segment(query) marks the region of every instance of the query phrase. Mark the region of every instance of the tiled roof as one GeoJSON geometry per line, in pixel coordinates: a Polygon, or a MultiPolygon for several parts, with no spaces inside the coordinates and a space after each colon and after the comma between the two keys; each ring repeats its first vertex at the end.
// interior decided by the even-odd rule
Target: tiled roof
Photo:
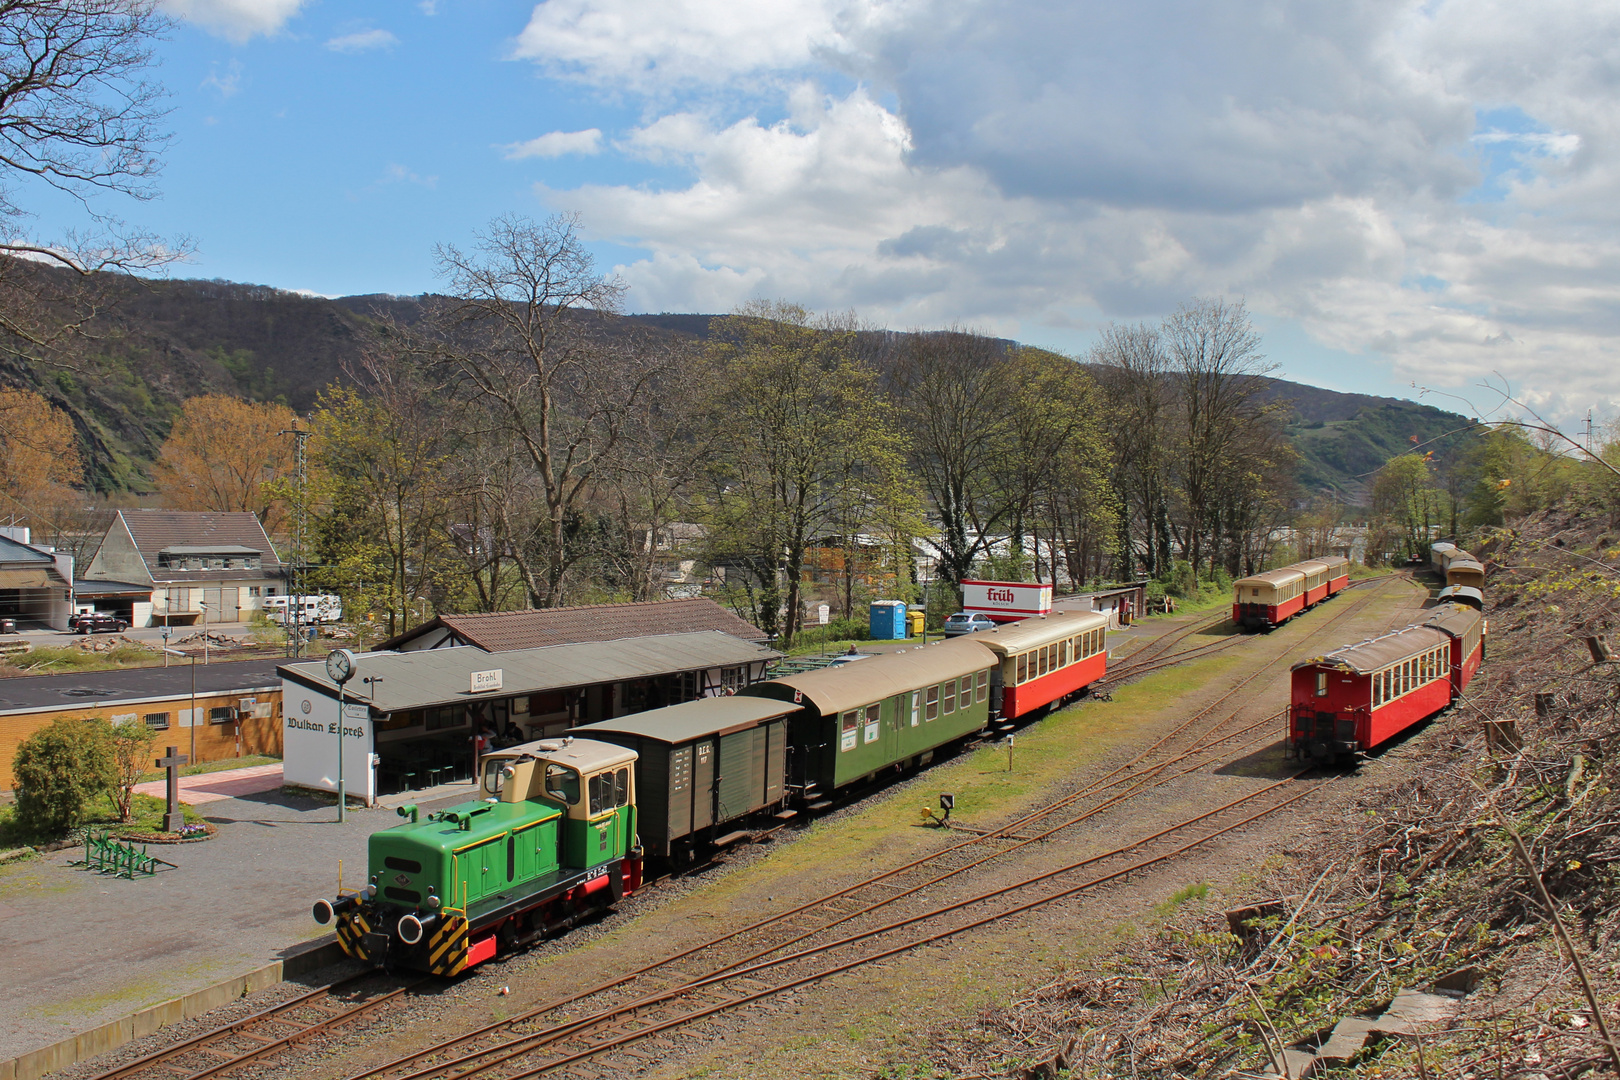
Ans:
{"type": "Polygon", "coordinates": [[[444,627],[462,641],[491,653],[573,643],[606,641],[654,635],[717,631],[751,642],[765,641],[768,635],[708,598],[685,599],[530,610],[482,614],[444,615],[379,645],[379,650],[397,649],[402,642],[444,627]]]}
{"type": "MultiPolygon", "coordinates": [[[[258,518],[251,512],[197,512],[158,510],[131,510],[119,512],[140,554],[152,572],[158,573],[158,553],[175,547],[224,551],[247,549],[262,552],[264,569],[273,571],[279,568],[280,561],[258,518]]],[[[163,568],[162,578],[182,576],[184,572],[163,568]]],[[[216,570],[209,577],[219,576],[216,570]]]]}

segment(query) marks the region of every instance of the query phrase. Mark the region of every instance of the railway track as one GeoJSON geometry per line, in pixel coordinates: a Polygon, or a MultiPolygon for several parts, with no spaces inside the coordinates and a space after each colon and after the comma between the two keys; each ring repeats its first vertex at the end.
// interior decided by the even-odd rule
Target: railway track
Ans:
{"type": "Polygon", "coordinates": [[[1282,810],[1319,787],[1296,783],[1303,772],[1123,845],[1004,885],[879,924],[848,928],[849,932],[818,942],[798,942],[801,947],[708,973],[680,978],[677,972],[664,972],[664,986],[651,979],[638,980],[631,993],[582,1016],[560,1017],[533,1030],[474,1045],[463,1039],[455,1056],[429,1061],[451,1048],[443,1045],[361,1076],[409,1080],[471,1080],[474,1076],[518,1080],[584,1064],[618,1074],[642,1070],[674,1046],[660,1036],[712,1017],[1056,903],[1140,873],[1282,810]]]}
{"type": "MultiPolygon", "coordinates": [[[[1243,712],[1241,708],[1200,728],[1198,724],[1286,657],[1280,654],[1129,760],[1084,787],[996,829],[985,830],[928,855],[569,996],[427,1048],[356,1076],[353,1080],[420,1080],[485,1075],[495,1066],[554,1044],[589,1042],[560,1054],[545,1054],[543,1064],[503,1075],[510,1078],[558,1068],[607,1052],[610,1043],[588,1035],[567,1015],[588,1007],[598,1035],[620,1024],[631,1041],[645,1037],[652,1017],[642,1015],[675,999],[698,1002],[691,1010],[682,1005],[659,1030],[680,1026],[790,989],[799,982],[774,980],[761,988],[726,989],[790,958],[796,963],[825,950],[814,943],[840,928],[870,920],[900,900],[913,900],[950,879],[1056,835],[1111,808],[1208,765],[1217,752],[1248,735],[1250,743],[1273,739],[1278,713],[1225,730],[1243,712]],[[539,1023],[541,1032],[511,1033],[539,1023]]],[[[1263,794],[1258,792],[1112,852],[1063,868],[1070,872],[1159,840],[1263,794]]],[[[1307,635],[1306,641],[1328,631],[1372,601],[1370,595],[1343,608],[1307,635]]],[[[847,963],[812,976],[817,979],[851,968],[847,963]]],[[[1013,913],[1002,911],[970,926],[1013,913]]],[[[958,908],[933,909],[928,917],[958,908]]],[[[1104,875],[1091,886],[1118,875],[1104,875]]]]}
{"type": "Polygon", "coordinates": [[[374,996],[342,1001],[339,996],[378,982],[398,983],[372,970],[343,978],[96,1075],[92,1080],[124,1080],[131,1077],[158,1078],[165,1080],[205,1080],[253,1063],[264,1063],[310,1039],[342,1027],[402,998],[408,991],[433,979],[422,978],[399,985],[393,985],[374,996]]]}

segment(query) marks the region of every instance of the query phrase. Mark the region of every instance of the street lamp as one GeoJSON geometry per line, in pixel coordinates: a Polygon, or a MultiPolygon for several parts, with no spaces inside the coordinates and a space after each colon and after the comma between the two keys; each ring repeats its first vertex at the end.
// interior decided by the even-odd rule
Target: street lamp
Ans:
{"type": "MultiPolygon", "coordinates": [[[[191,719],[190,730],[190,760],[194,765],[197,761],[196,752],[196,729],[197,723],[195,654],[189,654],[166,647],[162,648],[165,655],[165,666],[167,666],[167,655],[173,655],[189,659],[191,664],[191,678],[190,715],[191,719]]],[[[168,636],[165,631],[163,636],[166,641],[168,636]]]]}
{"type": "Polygon", "coordinates": [[[338,823],[346,821],[346,793],[344,769],[345,717],[345,684],[355,676],[355,653],[345,649],[338,649],[329,653],[326,662],[326,672],[338,688],[339,702],[337,772],[338,802],[338,823]]]}
{"type": "Polygon", "coordinates": [[[419,611],[419,626],[426,621],[426,609],[428,602],[428,598],[421,596],[417,596],[414,602],[420,606],[419,611]]]}
{"type": "Polygon", "coordinates": [[[163,642],[162,649],[164,656],[164,666],[166,669],[169,665],[169,652],[168,644],[171,634],[171,629],[166,620],[160,630],[160,636],[163,642]]]}
{"type": "Polygon", "coordinates": [[[204,662],[206,665],[209,661],[209,646],[207,625],[209,604],[205,601],[200,601],[199,605],[202,610],[202,633],[204,648],[204,662]]]}

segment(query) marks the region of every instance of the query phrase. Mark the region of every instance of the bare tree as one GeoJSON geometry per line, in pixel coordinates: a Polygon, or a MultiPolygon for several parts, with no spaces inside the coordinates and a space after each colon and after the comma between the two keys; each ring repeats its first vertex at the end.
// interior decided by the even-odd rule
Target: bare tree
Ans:
{"type": "Polygon", "coordinates": [[[1113,483],[1120,496],[1120,545],[1130,574],[1139,563],[1150,575],[1167,571],[1171,558],[1171,534],[1169,524],[1169,490],[1172,453],[1170,435],[1175,391],[1170,379],[1170,362],[1160,330],[1143,324],[1107,327],[1087,358],[1102,369],[1102,383],[1111,411],[1115,470],[1113,483]]]}
{"type": "Polygon", "coordinates": [[[1260,341],[1242,301],[1230,302],[1220,298],[1201,298],[1183,305],[1165,321],[1163,331],[1179,392],[1180,436],[1176,459],[1184,507],[1181,542],[1197,581],[1211,525],[1210,512],[1222,479],[1222,470],[1235,467],[1234,448],[1245,429],[1263,410],[1261,395],[1268,385],[1265,376],[1274,369],[1259,352],[1260,341]]]}
{"type": "Polygon", "coordinates": [[[624,290],[621,282],[598,273],[578,234],[578,217],[558,215],[539,223],[510,214],[496,219],[479,237],[471,255],[447,244],[435,249],[440,273],[448,280],[455,299],[440,318],[440,360],[456,374],[464,390],[485,401],[500,430],[531,464],[544,500],[544,531],[537,546],[519,544],[513,554],[535,605],[555,606],[563,602],[563,582],[573,556],[569,544],[570,521],[603,463],[623,435],[627,419],[645,406],[662,366],[624,335],[608,340],[600,316],[617,310],[624,290]]]}

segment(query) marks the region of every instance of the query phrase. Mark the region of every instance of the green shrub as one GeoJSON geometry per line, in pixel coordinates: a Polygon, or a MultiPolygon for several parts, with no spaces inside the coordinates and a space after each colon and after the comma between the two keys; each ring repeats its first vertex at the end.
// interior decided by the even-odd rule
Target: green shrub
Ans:
{"type": "Polygon", "coordinates": [[[17,822],[25,829],[40,834],[60,835],[83,823],[86,801],[96,795],[113,791],[118,781],[112,743],[111,725],[99,718],[61,719],[34,733],[19,746],[13,764],[17,822]]]}

